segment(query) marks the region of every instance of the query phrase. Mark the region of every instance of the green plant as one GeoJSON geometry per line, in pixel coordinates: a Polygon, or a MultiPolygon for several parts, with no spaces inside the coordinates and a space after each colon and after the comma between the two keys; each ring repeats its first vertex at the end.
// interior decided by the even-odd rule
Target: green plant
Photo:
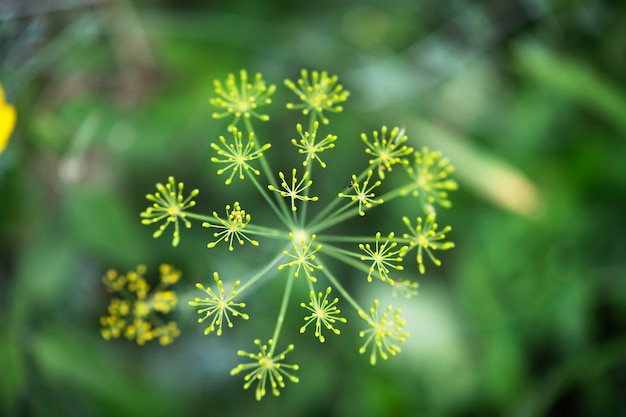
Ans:
{"type": "Polygon", "coordinates": [[[400,310],[389,306],[379,309],[379,301],[374,299],[371,308],[364,307],[350,295],[326,262],[332,258],[353,267],[363,275],[365,284],[377,280],[387,284],[394,293],[409,297],[417,293],[418,283],[402,277],[404,257],[415,248],[420,272],[425,273],[424,251],[436,266],[441,263],[431,252],[453,248],[454,244],[445,240],[449,225],[437,231],[436,206],[449,207],[448,191],[457,189],[457,183],[448,176],[454,171],[446,158],[425,148],[416,151],[408,145],[404,129],[383,127],[369,135],[360,135],[369,158],[358,173],[354,173],[342,192],[329,199],[313,195],[314,171],[323,170],[338,141],[337,135],[321,132],[331,123],[325,113],[339,113],[349,94],[338,82],[337,77],[321,72],[303,70],[297,82],[285,81],[285,85],[299,97],[299,104],[287,103],[286,108],[301,111],[308,119],[306,130],[300,123],[296,127],[297,138],[290,141],[302,159],[301,167],[275,174],[268,159],[272,145],[258,137],[253,125],[254,120],[266,121],[270,116],[260,113],[260,108],[270,104],[274,86],[267,86],[260,73],[251,80],[243,69],[238,79],[231,73],[225,83],[215,82],[216,97],[210,102],[220,110],[212,114],[216,118],[231,118],[227,132],[211,145],[216,154],[210,161],[219,166],[217,173],[226,176],[226,186],[238,179],[251,181],[276,217],[276,225],[256,225],[252,216],[236,199],[232,205],[227,205],[224,217],[213,210],[212,216],[191,212],[198,189],[184,197],[184,186],[170,177],[165,185],[157,184],[157,192],[146,197],[153,203],[141,215],[145,225],[163,223],[153,235],[159,238],[170,223],[174,223],[173,246],[177,246],[180,240],[179,222],[190,228],[192,220],[202,221],[202,226],[213,231],[213,240],[206,245],[212,250],[223,244],[231,251],[246,243],[257,246],[271,239],[283,242],[283,248],[257,273],[245,279],[235,280],[229,293],[216,271],[214,275],[215,287],[196,286],[206,294],[188,303],[200,313],[199,322],[209,321],[204,333],[222,335],[225,327],[233,327],[238,319],[248,320],[242,296],[261,278],[287,276],[274,332],[265,345],[255,339],[261,353],[238,352],[252,360],[231,370],[233,375],[245,371],[245,389],[256,383],[256,398],[261,399],[269,389],[277,396],[286,379],[296,382],[298,366],[284,364],[285,355],[295,349],[291,343],[277,354],[284,319],[291,299],[294,279],[306,279],[309,297],[300,303],[305,322],[299,330],[303,333],[310,329],[322,344],[329,334],[339,335],[341,326],[350,324],[341,311],[346,307],[353,308],[365,326],[359,335],[365,340],[358,352],[370,352],[369,361],[373,366],[379,357],[383,359],[396,355],[407,336],[400,310]],[[410,231],[403,234],[374,230],[371,236],[332,235],[332,227],[352,217],[365,215],[377,206],[411,195],[417,197],[426,216],[425,224],[419,216],[415,229],[407,217],[402,220],[410,231]],[[385,191],[386,180],[397,173],[398,166],[406,181],[400,186],[385,191]],[[313,216],[309,215],[312,204],[324,206],[313,216]],[[319,287],[319,280],[325,280],[323,292],[319,287]]]}

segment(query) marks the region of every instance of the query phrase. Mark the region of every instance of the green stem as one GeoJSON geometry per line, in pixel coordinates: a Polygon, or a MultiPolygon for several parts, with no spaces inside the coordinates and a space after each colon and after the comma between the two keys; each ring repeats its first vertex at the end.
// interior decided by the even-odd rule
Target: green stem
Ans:
{"type": "Polygon", "coordinates": [[[293,223],[290,219],[284,204],[280,204],[277,206],[270,198],[266,189],[263,189],[254,176],[251,176],[252,181],[259,192],[268,204],[285,225],[288,229],[293,227],[293,223]]]}
{"type": "Polygon", "coordinates": [[[270,349],[269,356],[272,358],[276,347],[278,343],[278,338],[284,322],[285,315],[291,292],[293,286],[294,276],[294,272],[293,268],[290,268],[290,272],[287,281],[281,304],[280,310],[275,329],[272,337],[273,343],[270,349]]]}
{"type": "MultiPolygon", "coordinates": [[[[318,239],[319,243],[336,242],[358,243],[375,242],[376,239],[375,236],[347,236],[325,235],[320,235],[318,239]]],[[[394,239],[394,241],[401,240],[401,239],[394,239]]],[[[403,239],[408,241],[411,239],[403,239]]]]}
{"type": "Polygon", "coordinates": [[[354,252],[352,252],[339,248],[327,245],[322,248],[322,252],[329,256],[334,258],[341,262],[351,266],[364,272],[369,273],[370,267],[363,263],[360,259],[361,255],[354,252]],[[324,250],[329,249],[331,250],[324,250]]]}
{"type": "MultiPolygon", "coordinates": [[[[309,202],[306,198],[302,208],[302,215],[300,219],[300,228],[304,227],[309,202]]],[[[309,124],[309,129],[308,131],[310,135],[313,130],[314,126],[317,112],[315,111],[311,113],[309,124]]],[[[311,178],[312,176],[312,166],[315,160],[311,160],[307,165],[306,170],[307,175],[311,178]]],[[[310,186],[305,191],[305,197],[309,197],[310,193],[310,186]]],[[[317,131],[316,133],[316,139],[317,137],[317,131]]]]}
{"type": "Polygon", "coordinates": [[[255,235],[278,239],[279,240],[289,240],[289,237],[286,231],[258,225],[253,224],[249,224],[245,227],[245,231],[255,235]]]}
{"type": "MultiPolygon", "coordinates": [[[[272,171],[269,166],[269,165],[265,156],[260,158],[259,158],[261,165],[263,171],[269,184],[273,184],[277,183],[272,171]]],[[[288,210],[284,202],[279,195],[277,197],[275,194],[275,197],[277,204],[282,210],[283,216],[280,216],[283,220],[289,217],[288,210]]],[[[244,118],[244,123],[248,133],[254,132],[250,119],[244,118]]],[[[265,144],[254,134],[261,147],[265,144]]],[[[265,192],[261,193],[265,196],[265,192]]],[[[285,224],[289,224],[286,221],[285,224]]]]}
{"type": "MultiPolygon", "coordinates": [[[[311,221],[311,225],[315,226],[321,219],[327,218],[329,214],[340,202],[345,201],[340,197],[334,199],[311,221]]],[[[355,204],[357,200],[351,201],[344,207],[336,212],[328,219],[324,220],[325,221],[330,219],[334,216],[344,211],[353,204],[355,204]]],[[[369,168],[361,173],[357,178],[357,182],[359,182],[366,176],[369,168]]],[[[347,185],[342,191],[344,194],[349,191],[350,188],[347,185]]],[[[336,223],[331,224],[337,224],[336,223]]]]}
{"type": "MultiPolygon", "coordinates": [[[[359,210],[355,207],[354,209],[349,211],[343,214],[342,212],[346,210],[341,210],[337,212],[323,221],[319,223],[315,224],[309,228],[312,233],[318,233],[348,219],[359,215],[359,210]],[[336,214],[340,213],[342,214],[336,214]]],[[[346,208],[355,203],[356,202],[350,202],[346,208]]]]}
{"type": "Polygon", "coordinates": [[[396,198],[401,196],[405,196],[412,191],[417,188],[417,184],[413,182],[403,186],[395,189],[385,194],[380,197],[386,202],[390,201],[396,198]]]}
{"type": "Polygon", "coordinates": [[[185,218],[192,219],[194,219],[207,222],[213,224],[221,224],[220,221],[213,216],[209,216],[196,213],[186,212],[184,212],[185,218]]]}
{"type": "Polygon", "coordinates": [[[336,288],[339,292],[352,306],[357,312],[364,311],[361,307],[350,295],[346,290],[340,283],[338,279],[331,273],[321,260],[318,260],[319,265],[323,266],[322,270],[331,284],[336,288]]]}
{"type": "Polygon", "coordinates": [[[282,251],[262,269],[245,283],[238,289],[238,293],[240,294],[256,282],[262,277],[269,271],[274,268],[275,269],[277,268],[277,264],[283,260],[285,256],[282,251]]]}

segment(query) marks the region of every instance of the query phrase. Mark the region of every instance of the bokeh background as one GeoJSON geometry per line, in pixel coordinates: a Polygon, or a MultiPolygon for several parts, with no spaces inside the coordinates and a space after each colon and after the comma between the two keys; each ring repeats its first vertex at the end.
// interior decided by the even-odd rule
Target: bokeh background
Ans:
{"type": "MultiPolygon", "coordinates": [[[[191,415],[274,416],[626,416],[626,18],[626,4],[608,1],[555,0],[493,1],[248,1],[2,0],[0,7],[0,80],[18,113],[18,126],[0,160],[0,414],[8,416],[182,416],[191,415]],[[358,135],[386,125],[405,127],[412,146],[440,149],[452,160],[461,189],[452,195],[454,207],[441,213],[441,222],[452,225],[456,249],[441,254],[442,268],[428,267],[417,298],[393,301],[404,310],[411,335],[400,356],[371,367],[366,356],[357,354],[358,330],[350,327],[323,345],[297,331],[303,318],[295,302],[282,337],[297,345],[290,358],[301,364],[299,384],[289,384],[280,397],[255,402],[253,392],[242,390],[243,380],[227,373],[237,362],[236,349],[252,348],[251,339],[270,335],[281,295],[281,282],[261,286],[247,301],[255,306],[255,323],[241,325],[221,337],[204,337],[185,301],[194,296],[193,283],[207,282],[216,269],[224,279],[242,277],[262,264],[266,255],[244,250],[234,261],[206,249],[207,231],[198,226],[184,231],[179,248],[171,248],[169,237],[151,239],[153,229],[140,225],[139,214],[146,206],[145,195],[170,175],[201,191],[197,207],[206,214],[236,200],[256,208],[256,190],[243,183],[226,188],[210,163],[210,143],[223,131],[226,121],[211,119],[212,80],[242,69],[260,73],[279,88],[268,111],[273,119],[257,129],[277,144],[292,138],[301,116],[282,107],[292,97],[281,81],[296,78],[301,68],[329,70],[352,92],[344,113],[331,116],[332,131],[341,137],[320,187],[330,197],[350,176],[345,167],[365,163],[358,135]],[[126,271],[143,262],[153,273],[162,261],[181,268],[179,324],[183,335],[170,347],[101,340],[98,321],[110,299],[100,281],[108,267],[126,271]]],[[[363,222],[351,222],[349,231],[391,230],[402,215],[420,215],[414,199],[371,211],[363,222]]],[[[360,301],[367,304],[383,287],[365,284],[360,274],[339,270],[360,301]]],[[[292,167],[295,153],[289,146],[274,146],[269,157],[277,171],[292,167]]],[[[272,221],[259,203],[255,219],[272,221]]]]}

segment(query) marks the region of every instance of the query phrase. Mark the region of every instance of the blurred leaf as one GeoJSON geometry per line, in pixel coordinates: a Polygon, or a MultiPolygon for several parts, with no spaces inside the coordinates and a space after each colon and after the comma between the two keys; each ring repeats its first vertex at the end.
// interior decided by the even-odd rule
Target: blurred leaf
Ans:
{"type": "Polygon", "coordinates": [[[425,145],[434,150],[440,150],[450,160],[456,171],[456,175],[462,186],[466,186],[481,195],[489,201],[500,207],[523,216],[532,217],[538,215],[540,211],[541,199],[540,192],[536,185],[522,173],[513,166],[495,156],[476,148],[470,140],[449,130],[428,122],[413,115],[400,115],[397,119],[406,120],[409,141],[413,147],[418,148],[425,145]]]}
{"type": "Polygon", "coordinates": [[[63,294],[67,290],[68,282],[73,279],[71,272],[75,255],[72,250],[72,246],[59,231],[53,228],[43,231],[22,253],[18,261],[17,279],[11,298],[12,303],[11,308],[10,322],[17,328],[23,328],[28,325],[32,313],[41,311],[35,306],[46,306],[63,299],[63,294]]]}
{"type": "MultiPolygon", "coordinates": [[[[34,336],[30,348],[37,364],[49,386],[63,390],[68,388],[83,393],[81,400],[89,400],[93,408],[98,411],[98,415],[112,415],[124,409],[123,415],[134,416],[169,416],[176,415],[181,406],[173,395],[166,395],[154,384],[148,381],[134,378],[124,369],[123,358],[117,359],[111,356],[106,347],[111,345],[91,335],[84,335],[78,329],[63,325],[55,325],[49,324],[45,331],[34,336]]],[[[69,409],[72,404],[54,404],[69,409]]]]}
{"type": "Polygon", "coordinates": [[[516,55],[523,72],[546,87],[567,97],[599,111],[599,114],[604,115],[626,134],[626,91],[623,91],[620,85],[615,85],[609,80],[596,73],[586,64],[561,56],[550,50],[535,44],[525,43],[519,43],[515,49],[516,55]]]}
{"type": "Polygon", "coordinates": [[[143,241],[139,236],[140,222],[138,212],[135,217],[125,204],[126,200],[108,189],[76,185],[69,190],[67,197],[67,221],[70,232],[76,237],[80,245],[99,253],[106,258],[114,259],[132,265],[146,258],[146,248],[142,245],[143,241]]]}
{"type": "Polygon", "coordinates": [[[26,382],[24,360],[22,353],[18,345],[17,337],[10,327],[1,326],[0,329],[0,339],[2,342],[0,345],[0,411],[5,415],[17,415],[20,399],[25,396],[26,382]]]}

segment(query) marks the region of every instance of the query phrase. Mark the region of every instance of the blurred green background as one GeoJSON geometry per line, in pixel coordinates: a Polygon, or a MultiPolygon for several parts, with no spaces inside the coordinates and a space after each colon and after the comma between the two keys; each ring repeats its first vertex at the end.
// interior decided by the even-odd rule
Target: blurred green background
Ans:
{"type": "MultiPolygon", "coordinates": [[[[255,416],[626,416],[626,18],[626,4],[606,1],[347,1],[151,1],[61,0],[47,2],[8,0],[0,4],[0,80],[18,113],[18,125],[0,162],[0,414],[8,416],[212,415],[255,416]],[[352,92],[344,113],[331,116],[331,131],[339,136],[335,158],[319,185],[327,197],[337,192],[336,178],[350,178],[345,165],[362,166],[366,158],[358,136],[384,125],[406,127],[412,146],[443,150],[455,166],[461,189],[452,195],[454,207],[442,213],[440,222],[452,225],[455,249],[441,254],[442,268],[428,267],[416,299],[392,301],[403,309],[411,335],[400,356],[371,368],[366,355],[358,355],[358,330],[352,327],[321,345],[309,334],[299,335],[301,312],[292,313],[281,337],[297,345],[290,358],[301,365],[299,384],[289,384],[280,397],[256,402],[252,391],[242,391],[243,379],[227,373],[237,363],[236,350],[252,348],[251,339],[269,337],[280,299],[280,283],[260,287],[248,304],[256,304],[255,323],[238,326],[221,337],[204,337],[187,302],[197,281],[207,282],[216,269],[224,279],[237,279],[264,264],[257,252],[244,251],[236,265],[206,249],[207,232],[198,225],[183,232],[181,246],[172,249],[169,237],[154,240],[138,218],[148,192],[170,175],[201,191],[197,207],[206,214],[236,200],[253,207],[257,198],[253,187],[239,183],[227,188],[210,163],[209,143],[222,134],[226,121],[211,119],[212,80],[244,68],[278,85],[268,124],[257,123],[259,134],[279,144],[293,137],[301,116],[282,107],[292,96],[281,80],[297,78],[300,68],[329,70],[352,92]],[[170,347],[101,340],[98,321],[110,299],[100,281],[108,267],[126,271],[144,262],[153,273],[162,261],[181,268],[179,323],[183,335],[170,347]]],[[[351,231],[391,230],[402,215],[420,215],[413,199],[371,211],[364,222],[350,223],[351,231]]],[[[362,276],[339,270],[365,305],[380,287],[362,285],[362,276]]],[[[269,156],[276,170],[294,166],[294,149],[276,145],[269,156]]],[[[259,223],[272,217],[256,210],[259,223]]]]}

